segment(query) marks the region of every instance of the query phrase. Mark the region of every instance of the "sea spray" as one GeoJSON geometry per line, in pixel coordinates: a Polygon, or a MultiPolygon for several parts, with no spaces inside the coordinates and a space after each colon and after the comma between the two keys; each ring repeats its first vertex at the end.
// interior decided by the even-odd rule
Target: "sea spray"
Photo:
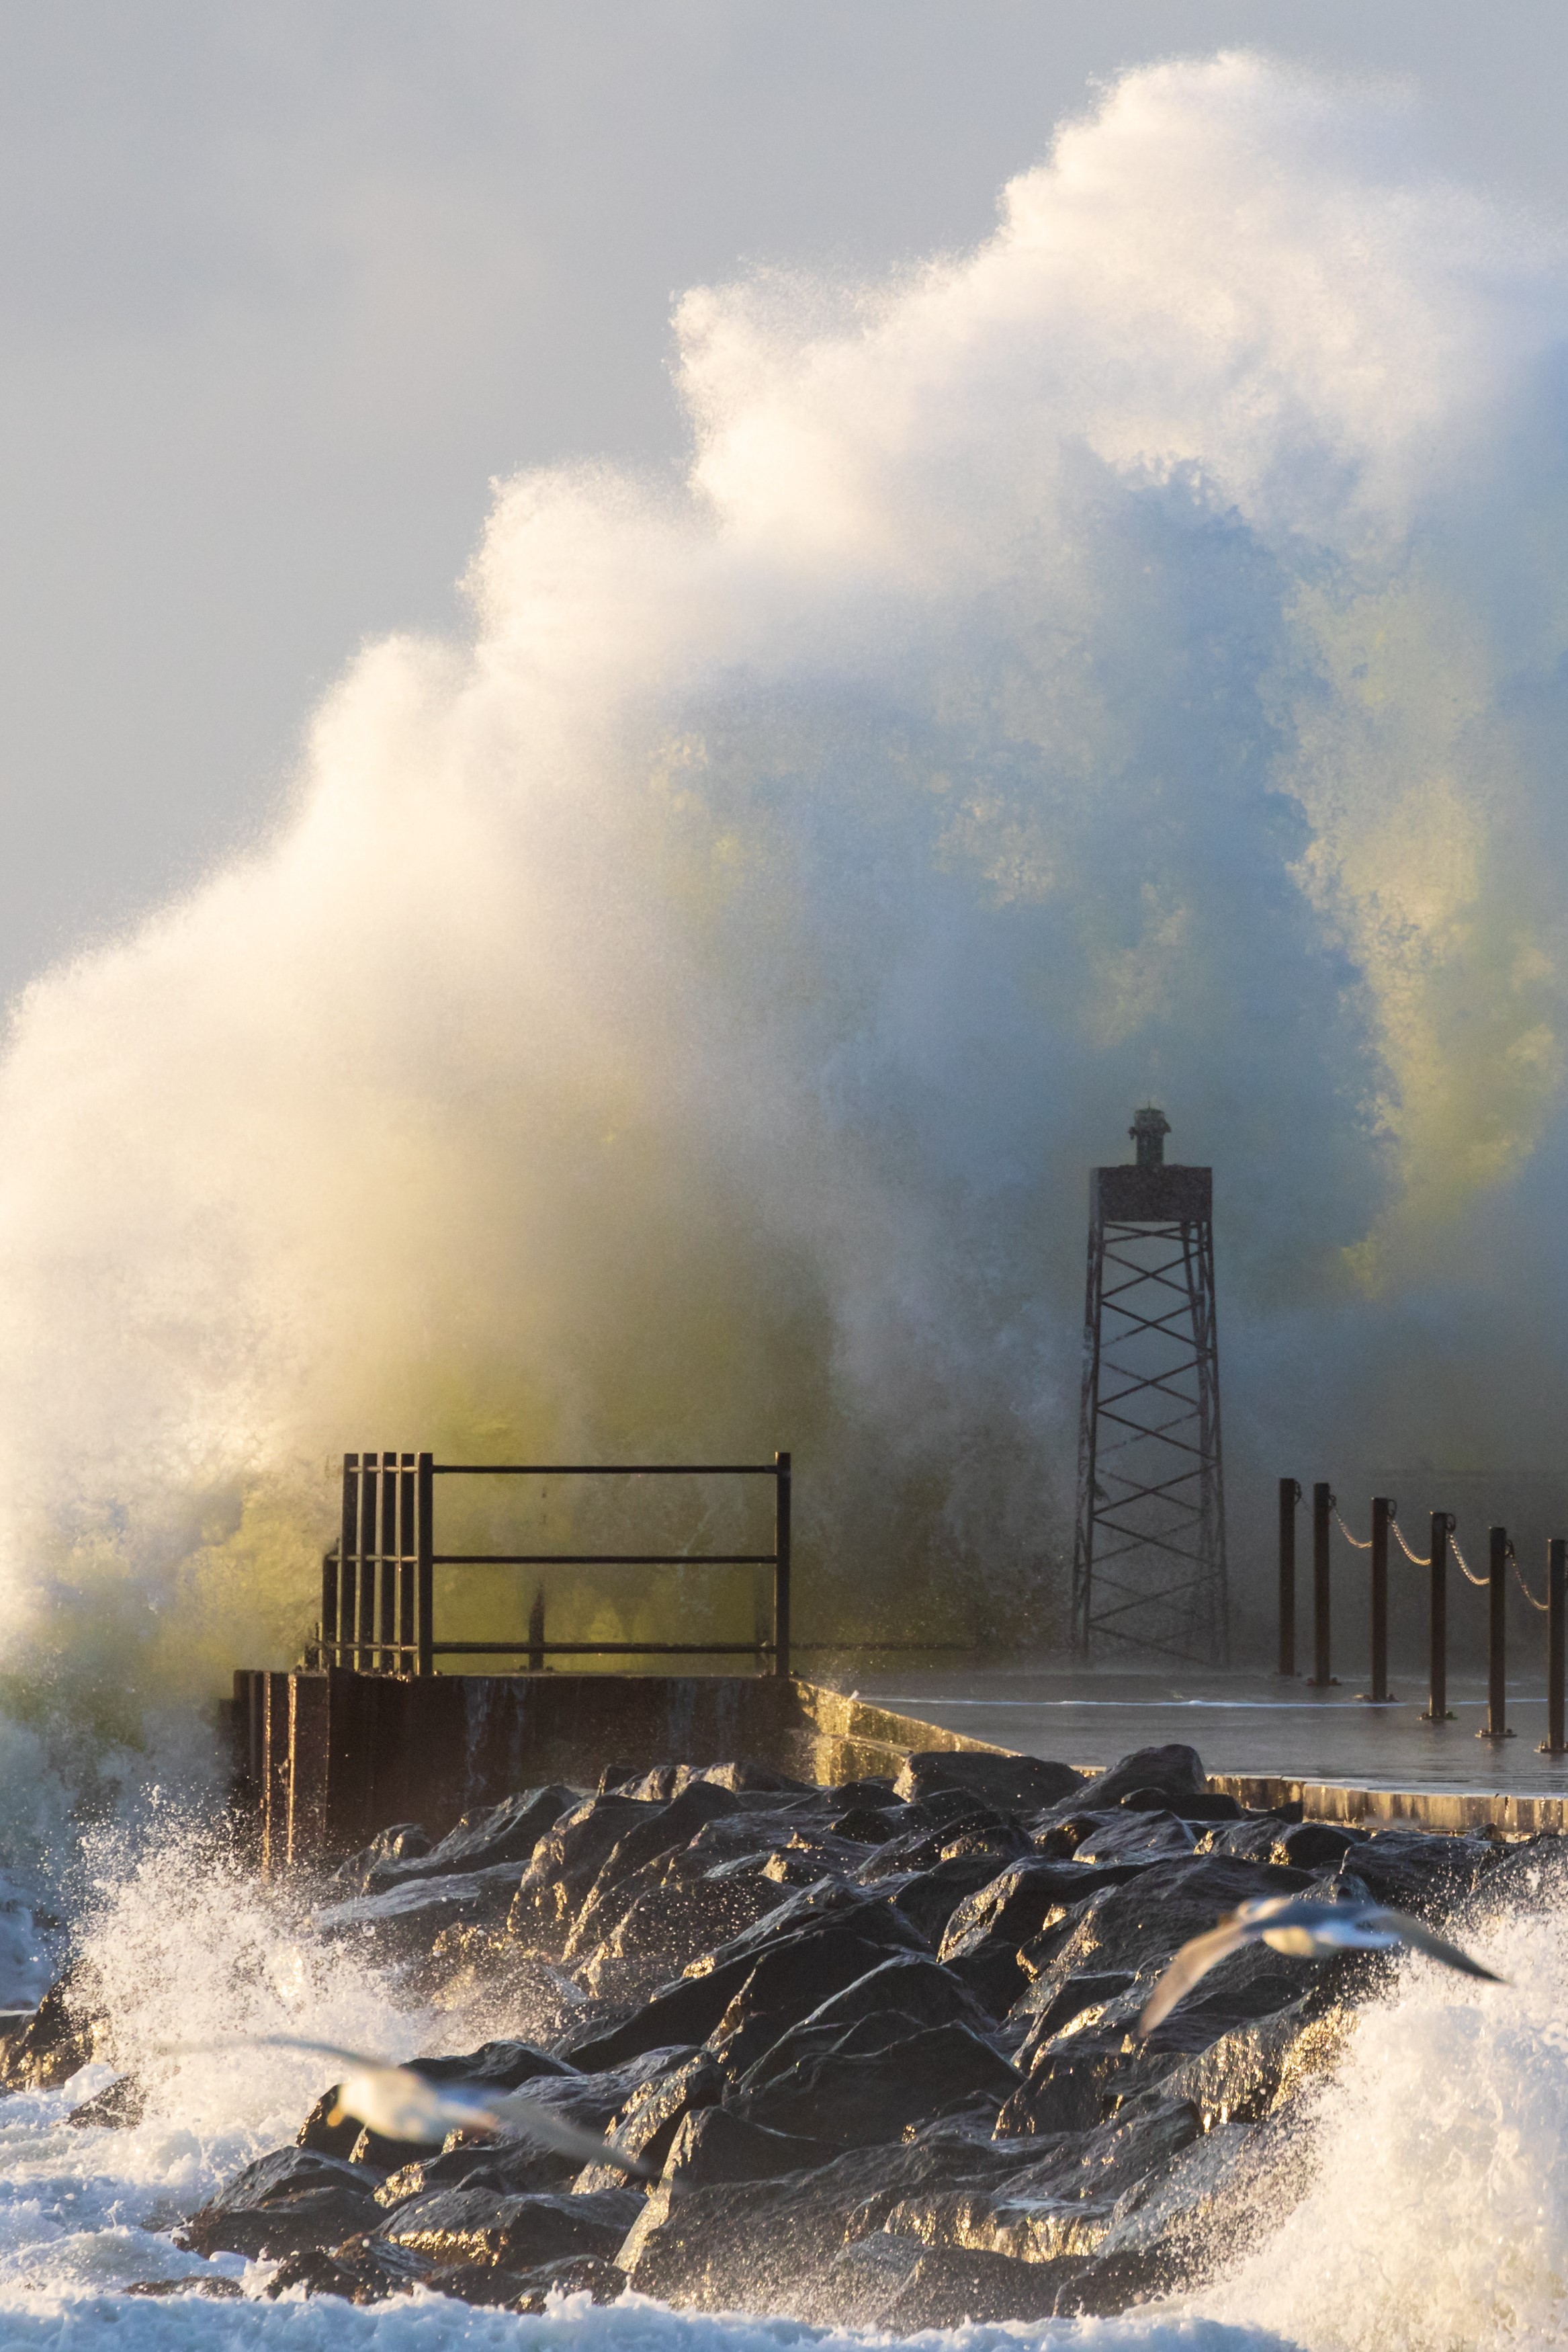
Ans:
{"type": "MultiPolygon", "coordinates": [[[[272,837],[124,938],[38,980],[17,1004],[0,1083],[0,1587],[12,1670],[107,1742],[134,1737],[141,1707],[222,1691],[230,1667],[298,1655],[343,1448],[426,1444],[451,1458],[797,1457],[803,1636],[1049,1640],[1061,1631],[1061,1569],[1075,1402],[1084,1166],[1120,1154],[1130,1108],[1154,1092],[1175,1121],[1172,1155],[1215,1164],[1233,1509],[1285,1461],[1342,1460],[1371,1428],[1388,1456],[1539,1459],[1567,1402],[1555,1174],[1563,1141],[1561,746],[1564,259],[1560,244],[1423,172],[1406,102],[1231,56],[1132,73],[1008,189],[993,237],[867,288],[762,276],[688,295],[677,317],[693,457],[680,483],[568,467],[502,485],[472,570],[469,636],[371,646],[317,714],[295,794],[272,837]]],[[[556,1533],[705,1542],[693,1500],[580,1502],[530,1495],[556,1533]]],[[[657,1605],[600,1592],[594,1624],[668,1633],[657,1605]]],[[[750,1630],[749,1595],[715,1582],[704,1630],[750,1630]]]]}

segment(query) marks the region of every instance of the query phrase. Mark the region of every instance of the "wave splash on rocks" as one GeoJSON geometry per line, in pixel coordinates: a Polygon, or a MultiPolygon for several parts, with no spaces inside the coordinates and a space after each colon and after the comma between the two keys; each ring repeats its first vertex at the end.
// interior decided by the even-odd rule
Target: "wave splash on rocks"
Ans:
{"type": "MultiPolygon", "coordinates": [[[[1400,2275],[1400,2225],[1372,2167],[1376,2244],[1337,2210],[1334,2189],[1385,2127],[1425,2149],[1428,2192],[1447,2168],[1509,2177],[1469,2074],[1454,2053],[1520,2025],[1518,1992],[1432,1984],[1424,1968],[1353,1953],[1325,1965],[1251,1948],[1232,1956],[1143,2043],[1131,2028],[1175,1948],[1249,1895],[1288,1889],[1385,1902],[1491,1937],[1488,1956],[1547,1929],[1554,1844],[1336,1827],[1214,1796],[1190,1748],[1143,1749],[1093,1780],[1040,1759],[943,1753],[908,1758],[898,1777],[814,1789],[753,1763],[607,1774],[592,1795],[561,1785],[520,1792],[439,1838],[405,1822],[316,1883],[267,1890],[220,1853],[148,1855],[78,1930],[75,1959],[30,2022],[6,2038],[0,2149],[42,2132],[49,2168],[113,2172],[119,2152],[141,2178],[94,2256],[117,2302],[285,2308],[450,2311],[450,2325],[643,2296],[688,2313],[762,2312],[800,2325],[903,2334],[973,2323],[1176,2326],[1190,2345],[1240,2328],[1315,2344],[1359,2340],[1324,2297],[1324,2239],[1361,2248],[1337,2304],[1380,2311],[1375,2274],[1400,2275]],[[637,2154],[652,2182],[483,2134],[415,2148],[329,2118],[323,2062],[244,2045],[220,2058],[157,2056],[168,2041],[304,2032],[516,2088],[637,2154]],[[1440,2081],[1383,2118],[1363,2079],[1369,2048],[1413,2079],[1435,2038],[1455,2079],[1446,2107],[1440,2081]]],[[[1476,2343],[1564,2236],[1538,2181],[1532,2252],[1502,2224],[1453,2274],[1476,2343]]],[[[0,2294],[57,2270],[59,2231],[12,2230],[0,2294]]],[[[1563,2063],[1545,2023],[1531,2028],[1553,2084],[1563,2063]]],[[[1434,2343],[1416,2294],[1403,2339],[1434,2343]]]]}

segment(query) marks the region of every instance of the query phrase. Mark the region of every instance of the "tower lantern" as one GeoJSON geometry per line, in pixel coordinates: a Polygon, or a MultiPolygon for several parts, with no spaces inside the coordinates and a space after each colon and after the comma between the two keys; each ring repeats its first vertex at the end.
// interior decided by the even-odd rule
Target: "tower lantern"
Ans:
{"type": "Polygon", "coordinates": [[[1071,1601],[1073,1644],[1080,1655],[1145,1650],[1206,1665],[1228,1662],[1228,1612],[1214,1271],[1211,1168],[1166,1165],[1163,1143],[1171,1128],[1159,1108],[1139,1108],[1129,1129],[1136,1161],[1092,1171],[1077,1507],[1071,1601]]]}

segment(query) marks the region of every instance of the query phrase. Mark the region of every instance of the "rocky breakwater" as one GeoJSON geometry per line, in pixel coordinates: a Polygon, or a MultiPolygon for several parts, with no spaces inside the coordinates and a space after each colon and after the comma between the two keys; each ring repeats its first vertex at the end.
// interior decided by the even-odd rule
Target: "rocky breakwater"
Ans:
{"type": "MultiPolygon", "coordinates": [[[[469,1818],[437,1844],[415,1823],[388,1832],[319,1892],[318,1931],[356,1938],[421,1995],[483,1986],[515,2004],[518,2036],[416,2066],[519,2087],[638,2157],[649,2178],[465,2132],[425,2148],[382,2140],[318,2101],[291,2146],[261,2157],[184,2223],[186,2244],[276,2263],[267,2288],[374,2300],[420,2284],[470,2301],[537,2310],[553,2287],[613,2297],[628,2285],[678,2305],[758,2309],[892,2329],[1119,2308],[1196,2277],[1228,2241],[1240,2183],[1285,2130],[1301,2087],[1336,2057],[1363,2003],[1391,1980],[1390,1962],[1361,1954],[1323,1965],[1251,1947],[1227,1958],[1145,2042],[1131,2031],[1154,1982],[1178,1947],[1249,1896],[1290,1890],[1392,1904],[1437,1920],[1510,1860],[1492,1840],[1334,1827],[1212,1796],[1194,1750],[1144,1749],[1093,1780],[1042,1760],[967,1753],[912,1755],[894,1780],[814,1789],[747,1764],[607,1776],[599,1793],[538,1789],[469,1818]]],[[[68,1986],[4,2053],[7,2080],[38,2084],[95,2045],[68,1986]]],[[[84,2123],[135,2119],[130,2084],[94,2104],[84,2123]]]]}

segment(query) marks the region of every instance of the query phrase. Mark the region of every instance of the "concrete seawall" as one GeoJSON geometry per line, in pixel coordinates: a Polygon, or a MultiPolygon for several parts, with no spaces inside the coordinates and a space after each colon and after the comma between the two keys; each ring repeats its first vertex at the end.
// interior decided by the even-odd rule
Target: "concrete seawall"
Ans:
{"type": "MultiPolygon", "coordinates": [[[[264,1872],[316,1864],[355,1850],[392,1822],[416,1818],[439,1835],[467,1809],[553,1780],[594,1787],[610,1766],[629,1774],[668,1760],[705,1765],[744,1756],[822,1785],[895,1770],[910,1751],[1015,1752],[798,1678],[563,1674],[412,1677],[334,1671],[235,1674],[234,1713],[239,1803],[255,1822],[264,1872]]],[[[1309,1819],[1411,1824],[1436,1831],[1496,1829],[1512,1835],[1568,1828],[1568,1798],[1454,1790],[1402,1790],[1308,1781],[1279,1776],[1214,1774],[1209,1787],[1255,1809],[1299,1800],[1309,1819]]],[[[1106,1759],[1062,1759],[1090,1771],[1106,1759]]]]}

